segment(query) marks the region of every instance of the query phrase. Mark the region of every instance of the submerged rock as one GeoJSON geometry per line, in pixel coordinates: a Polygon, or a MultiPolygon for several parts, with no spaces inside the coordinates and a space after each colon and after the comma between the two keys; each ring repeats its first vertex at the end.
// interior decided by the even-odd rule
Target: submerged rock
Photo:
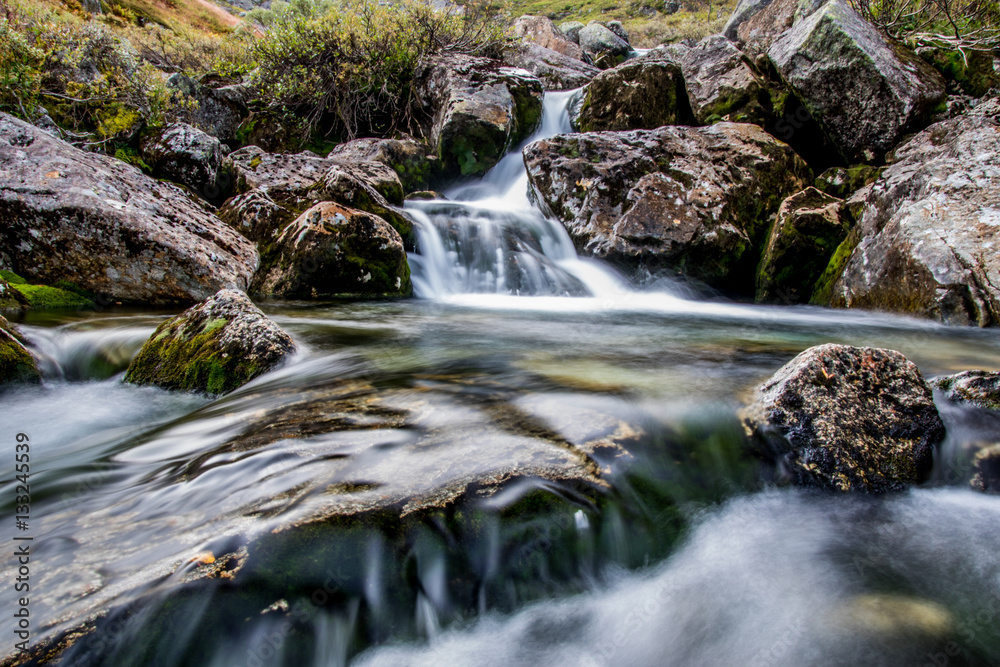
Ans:
{"type": "Polygon", "coordinates": [[[779,476],[795,483],[845,491],[881,492],[899,490],[925,479],[931,468],[934,448],[943,440],[945,429],[932,399],[932,392],[915,365],[897,351],[828,344],[807,349],[756,389],[752,404],[743,411],[744,425],[757,453],[777,465],[779,476]]]}
{"type": "Polygon", "coordinates": [[[525,15],[517,19],[512,26],[514,35],[527,43],[532,43],[544,48],[554,51],[575,60],[580,60],[584,57],[582,48],[575,42],[568,39],[560,29],[547,17],[525,15]]]}
{"type": "Polygon", "coordinates": [[[973,460],[973,466],[975,473],[970,483],[973,489],[995,495],[1000,493],[1000,444],[995,444],[978,451],[973,460]]]}
{"type": "Polygon", "coordinates": [[[502,66],[498,61],[459,54],[447,54],[433,57],[421,62],[415,75],[413,91],[417,108],[424,118],[425,133],[445,172],[452,175],[472,176],[485,173],[502,158],[508,147],[527,137],[537,126],[541,119],[543,86],[539,80],[524,70],[502,66]]]}
{"type": "Polygon", "coordinates": [[[141,145],[143,159],[149,164],[155,175],[186,185],[197,193],[202,193],[209,198],[213,198],[219,194],[217,183],[223,156],[219,140],[198,129],[184,123],[175,123],[166,127],[163,131],[144,138],[141,145]]]}
{"type": "Polygon", "coordinates": [[[64,279],[89,292],[115,300],[153,304],[199,301],[225,287],[246,288],[259,257],[252,245],[178,187],[152,179],[119,160],[78,149],[6,114],[0,114],[0,223],[5,231],[0,239],[0,262],[31,281],[52,284],[64,279]]]}
{"type": "Polygon", "coordinates": [[[953,324],[1000,325],[1000,256],[994,249],[1000,212],[1000,126],[992,118],[963,116],[931,126],[894,151],[893,162],[865,194],[856,247],[846,249],[850,257],[832,291],[831,306],[854,307],[911,314],[953,324]]]}
{"type": "Polygon", "coordinates": [[[12,324],[0,314],[0,387],[10,384],[39,383],[42,379],[35,359],[27,348],[27,342],[12,324]]]}
{"type": "Polygon", "coordinates": [[[280,364],[295,348],[292,339],[272,321],[240,290],[223,289],[203,302],[162,323],[130,363],[124,381],[139,385],[155,385],[166,389],[203,392],[214,395],[228,393],[280,364]]]}
{"type": "Polygon", "coordinates": [[[970,404],[983,409],[1000,411],[1000,372],[980,370],[970,370],[953,375],[934,378],[929,382],[933,388],[943,393],[947,400],[957,403],[970,404]]]}
{"type": "Polygon", "coordinates": [[[779,142],[758,127],[745,124],[721,123],[705,128],[674,127],[614,133],[608,132],[558,136],[528,145],[523,153],[533,196],[545,215],[562,222],[581,253],[604,258],[625,267],[670,268],[676,272],[718,285],[746,291],[750,287],[771,217],[785,197],[803,188],[812,178],[809,170],[787,145],[779,142]]]}
{"type": "Polygon", "coordinates": [[[270,254],[265,256],[261,270],[255,278],[252,289],[254,293],[284,298],[391,297],[409,296],[412,291],[406,254],[401,236],[391,225],[378,216],[333,202],[322,202],[312,207],[284,229],[270,254]]]}
{"type": "Polygon", "coordinates": [[[516,46],[505,53],[504,60],[505,64],[527,70],[541,81],[545,90],[550,91],[571,90],[585,85],[602,71],[591,65],[558,52],[532,43],[527,43],[516,46]]]}
{"type": "Polygon", "coordinates": [[[652,129],[667,125],[693,124],[685,89],[681,66],[670,52],[659,49],[598,74],[584,89],[582,103],[578,112],[574,114],[574,126],[582,132],[652,129]]]}
{"type": "Polygon", "coordinates": [[[876,161],[899,142],[905,134],[918,130],[927,124],[945,97],[945,81],[928,64],[901,45],[889,43],[853,9],[841,0],[830,0],[775,41],[768,51],[768,56],[783,79],[817,122],[848,163],[876,161]]]}
{"type": "Polygon", "coordinates": [[[810,300],[816,282],[822,274],[835,250],[846,237],[851,226],[841,215],[842,200],[829,196],[811,187],[786,199],[779,208],[758,270],[756,301],[764,303],[804,303],[810,300]]]}

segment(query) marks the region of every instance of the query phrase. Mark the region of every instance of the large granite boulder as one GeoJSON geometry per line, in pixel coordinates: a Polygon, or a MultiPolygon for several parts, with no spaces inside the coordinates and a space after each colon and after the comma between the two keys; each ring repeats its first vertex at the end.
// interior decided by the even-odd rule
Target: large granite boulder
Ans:
{"type": "Polygon", "coordinates": [[[244,292],[225,288],[203,302],[162,323],[133,359],[126,372],[125,381],[136,385],[153,385],[172,390],[195,391],[216,395],[228,393],[278,365],[295,349],[292,339],[251,302],[244,292]]]}
{"type": "Polygon", "coordinates": [[[747,57],[722,35],[714,35],[705,38],[693,47],[686,50],[680,62],[687,94],[695,120],[702,125],[722,120],[730,120],[736,122],[749,122],[763,126],[771,114],[771,102],[767,87],[753,68],[747,57]]]}
{"type": "Polygon", "coordinates": [[[971,370],[952,375],[937,377],[930,381],[931,386],[942,393],[946,399],[952,402],[971,405],[983,409],[1000,411],[1000,372],[979,370],[971,370]]]}
{"type": "Polygon", "coordinates": [[[532,195],[546,216],[561,221],[582,254],[605,258],[625,268],[643,267],[665,268],[724,287],[745,291],[752,288],[754,272],[770,220],[784,198],[801,189],[811,180],[810,170],[791,149],[752,124],[719,123],[705,128],[666,126],[659,129],[556,136],[527,146],[524,153],[532,195]]]}
{"type": "Polygon", "coordinates": [[[16,328],[0,314],[0,387],[10,384],[39,383],[41,379],[37,363],[27,347],[27,342],[16,328]]]}
{"type": "Polygon", "coordinates": [[[427,146],[423,143],[411,138],[393,139],[361,138],[337,146],[326,157],[341,163],[377,162],[387,165],[395,171],[405,193],[426,190],[436,184],[439,176],[439,165],[436,156],[430,155],[427,146]]]}
{"type": "Polygon", "coordinates": [[[406,254],[401,236],[391,225],[378,216],[333,202],[322,202],[309,209],[286,227],[274,244],[273,250],[265,255],[252,287],[254,293],[283,298],[407,297],[412,291],[406,254]]]}
{"type": "Polygon", "coordinates": [[[546,91],[570,90],[584,86],[600,73],[599,69],[591,65],[558,52],[532,43],[525,43],[508,50],[504,56],[505,64],[527,70],[541,81],[546,91]]]}
{"type": "Polygon", "coordinates": [[[594,65],[601,69],[607,69],[615,66],[627,59],[632,52],[632,48],[627,41],[600,22],[592,21],[578,32],[579,45],[585,54],[592,59],[594,65]]]}
{"type": "Polygon", "coordinates": [[[143,138],[141,142],[141,151],[143,159],[153,170],[154,175],[182,184],[212,200],[220,194],[217,184],[223,157],[221,145],[218,139],[186,123],[174,123],[155,133],[143,138]]]}
{"type": "Polygon", "coordinates": [[[259,260],[252,245],[178,187],[152,179],[119,160],[78,149],[6,114],[0,114],[0,262],[32,282],[52,284],[64,279],[90,292],[113,300],[151,304],[199,301],[225,287],[246,288],[259,260]]]}
{"type": "Polygon", "coordinates": [[[662,49],[656,49],[642,57],[631,60],[599,74],[584,88],[582,103],[573,117],[574,126],[582,132],[652,129],[667,125],[692,124],[693,119],[688,104],[681,67],[673,53],[662,49]]]}
{"type": "Polygon", "coordinates": [[[513,24],[513,34],[524,42],[531,43],[557,52],[563,55],[576,60],[582,60],[584,56],[583,51],[579,45],[567,38],[560,29],[556,27],[552,20],[546,17],[525,15],[517,19],[513,24]]]}
{"type": "Polygon", "coordinates": [[[831,0],[809,16],[798,22],[771,45],[768,56],[784,80],[848,163],[877,161],[908,133],[922,129],[945,98],[945,81],[935,70],[909,50],[895,43],[891,44],[842,0],[831,0]]]}
{"type": "Polygon", "coordinates": [[[483,174],[498,162],[508,148],[526,138],[537,126],[541,119],[543,86],[539,80],[524,70],[503,66],[493,60],[458,54],[445,54],[426,59],[417,68],[413,89],[418,115],[424,119],[425,133],[445,172],[454,175],[469,176],[483,174]]]}
{"type": "Polygon", "coordinates": [[[757,453],[776,464],[779,477],[792,482],[843,491],[881,492],[899,490],[924,480],[932,467],[934,448],[943,440],[945,429],[932,399],[932,392],[915,365],[897,351],[828,344],[806,349],[756,389],[752,403],[743,412],[744,425],[757,453]]]}
{"type": "Polygon", "coordinates": [[[881,176],[866,192],[858,239],[841,276],[832,289],[831,305],[907,313],[952,324],[1000,325],[1000,257],[994,249],[1000,210],[1000,124],[987,117],[964,116],[935,124],[896,150],[881,176]]]}
{"type": "Polygon", "coordinates": [[[789,304],[808,302],[814,290],[814,285],[822,274],[835,250],[845,239],[852,225],[840,214],[843,201],[811,187],[791,196],[782,203],[775,218],[758,270],[756,302],[789,304]]]}

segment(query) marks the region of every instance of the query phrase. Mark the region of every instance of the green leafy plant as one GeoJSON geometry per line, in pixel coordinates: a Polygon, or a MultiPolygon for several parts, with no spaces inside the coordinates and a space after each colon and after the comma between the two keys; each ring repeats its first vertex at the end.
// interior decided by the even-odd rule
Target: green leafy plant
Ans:
{"type": "Polygon", "coordinates": [[[922,46],[935,46],[956,51],[964,55],[969,50],[990,51],[1000,47],[1000,4],[991,0],[850,0],[850,4],[867,20],[888,36],[922,46]]]}

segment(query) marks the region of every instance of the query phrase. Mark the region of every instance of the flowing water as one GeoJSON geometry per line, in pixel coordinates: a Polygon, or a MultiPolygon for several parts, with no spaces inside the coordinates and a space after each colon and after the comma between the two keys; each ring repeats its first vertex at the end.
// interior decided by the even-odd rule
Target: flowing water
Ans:
{"type": "MultiPolygon", "coordinates": [[[[69,647],[64,664],[76,665],[848,665],[989,665],[1000,657],[1000,500],[967,491],[970,451],[979,443],[1000,440],[1000,419],[991,413],[941,404],[949,431],[930,483],[907,494],[881,498],[845,497],[766,485],[767,471],[746,455],[736,411],[750,389],[803,349],[826,341],[900,349],[929,376],[971,368],[1000,369],[1000,342],[995,333],[854,311],[755,306],[689,298],[675,285],[639,290],[596,261],[579,259],[563,229],[530,207],[521,159],[515,150],[482,181],[453,188],[447,200],[414,203],[419,252],[410,258],[417,298],[401,302],[263,303],[264,310],[296,339],[299,350],[289,363],[224,397],[214,399],[122,384],[123,368],[167,312],[112,309],[94,313],[33,315],[22,326],[43,359],[44,385],[4,392],[2,441],[26,431],[32,442],[32,619],[37,636],[54,636],[89,619],[98,629],[69,647]]],[[[567,131],[564,94],[548,94],[540,136],[567,131]]],[[[5,516],[13,515],[14,484],[0,488],[5,516]]],[[[14,621],[4,613],[0,633],[12,651],[14,621]]],[[[13,590],[5,586],[4,610],[14,608],[13,590]]],[[[3,560],[3,581],[14,579],[10,559],[3,560]]]]}

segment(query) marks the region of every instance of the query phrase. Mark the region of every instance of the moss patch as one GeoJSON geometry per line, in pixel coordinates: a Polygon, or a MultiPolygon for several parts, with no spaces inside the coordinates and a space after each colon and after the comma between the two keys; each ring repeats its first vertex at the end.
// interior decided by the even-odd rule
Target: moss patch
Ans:
{"type": "Polygon", "coordinates": [[[13,289],[21,293],[28,302],[29,307],[36,309],[86,309],[94,307],[94,302],[78,293],[55,287],[40,285],[17,284],[13,289]]]}
{"type": "Polygon", "coordinates": [[[24,346],[20,337],[6,319],[0,316],[0,385],[20,383],[40,383],[40,374],[34,359],[24,346]]]}
{"type": "Polygon", "coordinates": [[[842,274],[847,263],[860,241],[860,232],[856,226],[848,235],[846,239],[838,246],[824,271],[816,282],[809,303],[814,305],[829,306],[833,295],[833,287],[842,274]]]}

